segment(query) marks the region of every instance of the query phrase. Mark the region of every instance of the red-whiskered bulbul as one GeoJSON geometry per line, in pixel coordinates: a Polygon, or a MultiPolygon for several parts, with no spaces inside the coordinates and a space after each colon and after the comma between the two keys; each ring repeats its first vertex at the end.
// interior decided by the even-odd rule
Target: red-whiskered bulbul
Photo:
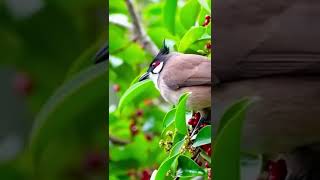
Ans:
{"type": "Polygon", "coordinates": [[[168,47],[166,46],[164,41],[163,47],[155,58],[154,58],[145,74],[140,77],[139,82],[149,78],[154,82],[156,87],[160,92],[161,96],[168,102],[172,104],[177,104],[180,96],[186,92],[191,92],[187,102],[187,109],[194,111],[200,111],[202,117],[205,119],[207,118],[208,109],[211,105],[211,61],[207,57],[199,55],[191,54],[185,54],[174,52],[170,52],[168,47]]]}

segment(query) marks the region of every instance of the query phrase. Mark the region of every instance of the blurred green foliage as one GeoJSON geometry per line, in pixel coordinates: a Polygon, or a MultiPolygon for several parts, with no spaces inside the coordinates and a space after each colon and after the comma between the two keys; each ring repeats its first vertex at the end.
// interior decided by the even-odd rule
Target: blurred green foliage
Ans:
{"type": "Polygon", "coordinates": [[[19,72],[23,72],[29,75],[32,82],[32,91],[25,96],[32,121],[27,118],[23,119],[34,127],[28,132],[28,136],[22,151],[15,158],[0,163],[0,179],[20,180],[25,179],[95,179],[105,177],[106,119],[107,86],[108,76],[106,63],[94,65],[94,55],[107,41],[106,25],[107,21],[106,2],[102,0],[74,0],[70,1],[54,0],[41,0],[22,4],[6,1],[0,1],[0,66],[14,68],[19,72]],[[38,7],[26,14],[20,13],[34,5],[38,7]]]}

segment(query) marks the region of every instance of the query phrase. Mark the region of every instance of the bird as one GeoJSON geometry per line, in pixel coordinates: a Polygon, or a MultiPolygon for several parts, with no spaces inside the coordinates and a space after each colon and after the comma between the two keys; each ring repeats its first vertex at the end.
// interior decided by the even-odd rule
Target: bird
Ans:
{"type": "Polygon", "coordinates": [[[175,52],[170,52],[170,49],[166,45],[164,40],[162,47],[159,52],[150,64],[147,72],[142,75],[139,79],[140,82],[147,79],[151,79],[155,86],[159,91],[164,100],[169,103],[175,105],[177,104],[181,95],[187,92],[191,93],[186,103],[187,109],[194,112],[199,111],[201,115],[201,121],[208,120],[210,110],[211,102],[211,61],[207,57],[199,55],[193,54],[186,54],[175,52]]]}
{"type": "Polygon", "coordinates": [[[320,179],[319,155],[320,151],[320,121],[319,117],[320,107],[320,49],[318,44],[320,39],[319,31],[320,27],[318,21],[320,17],[320,2],[309,0],[299,0],[295,1],[279,0],[266,1],[250,0],[233,1],[228,0],[215,3],[216,17],[215,25],[216,41],[213,59],[213,73],[216,80],[213,84],[212,114],[217,124],[224,111],[232,103],[244,97],[259,97],[259,99],[248,111],[242,132],[242,140],[241,147],[243,151],[265,154],[277,154],[286,161],[288,172],[286,180],[309,180],[320,179]]]}

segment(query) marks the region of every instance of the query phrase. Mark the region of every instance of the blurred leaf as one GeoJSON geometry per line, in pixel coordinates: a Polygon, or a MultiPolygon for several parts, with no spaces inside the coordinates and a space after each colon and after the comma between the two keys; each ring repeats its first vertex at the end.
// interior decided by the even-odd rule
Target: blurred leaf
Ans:
{"type": "Polygon", "coordinates": [[[196,27],[194,27],[190,28],[182,38],[179,44],[178,49],[179,52],[184,52],[188,49],[191,44],[200,38],[201,38],[205,31],[205,28],[200,26],[196,27]]]}
{"type": "Polygon", "coordinates": [[[119,147],[117,146],[110,148],[110,155],[112,160],[115,161],[119,161],[129,159],[133,159],[143,163],[148,159],[148,151],[149,147],[145,145],[148,143],[143,134],[144,133],[139,133],[139,134],[135,136],[133,142],[125,146],[121,146],[119,147]]]}
{"type": "Polygon", "coordinates": [[[198,1],[203,8],[210,14],[211,14],[211,8],[208,3],[207,0],[198,0],[198,1]]]}
{"type": "Polygon", "coordinates": [[[175,118],[175,126],[177,130],[180,134],[185,134],[187,133],[186,116],[186,103],[188,98],[190,94],[191,93],[184,93],[180,98],[179,102],[176,109],[175,118]]]}
{"type": "MultiPolygon", "coordinates": [[[[61,136],[61,129],[76,123],[78,122],[78,116],[81,116],[81,113],[87,113],[86,110],[95,107],[103,105],[107,98],[106,89],[106,83],[108,80],[106,63],[102,63],[89,67],[79,73],[70,80],[61,86],[47,102],[36,117],[31,135],[30,144],[31,152],[35,161],[37,163],[43,152],[43,150],[48,144],[52,138],[61,136]],[[90,96],[90,98],[82,98],[90,96]]],[[[97,111],[102,108],[96,108],[98,115],[100,112],[103,117],[103,112],[97,111]]],[[[86,123],[93,123],[89,121],[86,123]]]]}
{"type": "MultiPolygon", "coordinates": [[[[97,42],[83,52],[73,63],[69,69],[65,79],[68,80],[74,75],[84,69],[94,64],[94,59],[95,55],[99,50],[102,46],[103,43],[101,39],[100,38],[97,42]]],[[[104,38],[103,41],[105,40],[104,38]]]]}
{"type": "Polygon", "coordinates": [[[149,79],[137,83],[129,87],[122,96],[119,102],[118,109],[118,110],[120,113],[123,108],[123,107],[130,103],[133,99],[139,95],[143,94],[141,93],[149,92],[151,93],[152,91],[157,92],[157,91],[154,86],[153,82],[149,79]]]}
{"type": "Polygon", "coordinates": [[[116,13],[118,14],[109,14],[109,23],[110,23],[121,26],[122,27],[126,28],[130,30],[132,30],[133,26],[132,25],[128,20],[128,16],[124,14],[116,13]]]}
{"type": "Polygon", "coordinates": [[[175,144],[172,148],[170,152],[170,153],[169,157],[171,157],[176,155],[180,153],[180,150],[183,145],[184,145],[185,141],[185,139],[184,139],[180,141],[175,144]]]}
{"type": "Polygon", "coordinates": [[[211,137],[212,139],[211,132],[211,125],[208,125],[206,126],[201,129],[200,130],[197,135],[195,140],[192,146],[195,147],[196,147],[206,144],[210,144],[211,142],[211,137]]]}
{"type": "Polygon", "coordinates": [[[158,170],[156,175],[155,180],[161,180],[165,179],[167,173],[170,169],[172,164],[174,161],[178,156],[179,155],[176,155],[168,158],[164,161],[163,161],[158,170]]]}
{"type": "Polygon", "coordinates": [[[241,132],[242,126],[245,116],[247,110],[252,101],[249,99],[245,99],[236,103],[229,108],[228,108],[223,117],[226,119],[220,121],[222,124],[219,129],[218,133],[214,141],[213,147],[213,161],[212,166],[215,167],[215,179],[229,179],[240,180],[240,148],[241,132]]]}
{"type": "Polygon", "coordinates": [[[235,114],[237,114],[243,111],[249,107],[255,100],[256,99],[251,99],[245,98],[241,100],[240,100],[232,105],[232,106],[227,109],[227,110],[223,115],[220,121],[219,120],[219,125],[217,131],[218,134],[224,127],[228,122],[234,119],[235,114]]]}
{"type": "Polygon", "coordinates": [[[164,23],[168,30],[173,34],[175,34],[175,20],[176,16],[177,2],[179,1],[175,0],[166,0],[164,7],[163,12],[164,23]]]}
{"type": "Polygon", "coordinates": [[[182,155],[178,157],[178,164],[177,177],[190,177],[201,176],[205,174],[205,171],[194,162],[193,160],[186,156],[182,155]]]}
{"type": "Polygon", "coordinates": [[[186,2],[186,3],[182,8],[180,12],[180,20],[183,26],[187,29],[188,29],[193,26],[194,26],[200,10],[200,6],[197,0],[190,0],[186,2]]]}

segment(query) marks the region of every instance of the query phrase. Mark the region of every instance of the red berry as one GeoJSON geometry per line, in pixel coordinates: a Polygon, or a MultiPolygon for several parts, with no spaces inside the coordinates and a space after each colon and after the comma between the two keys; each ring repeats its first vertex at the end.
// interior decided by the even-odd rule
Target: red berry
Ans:
{"type": "Polygon", "coordinates": [[[286,165],[284,160],[278,160],[277,162],[271,161],[269,161],[269,164],[268,169],[269,173],[268,180],[281,180],[285,179],[287,172],[286,165]]]}
{"type": "Polygon", "coordinates": [[[205,18],[206,19],[210,19],[212,17],[210,15],[206,15],[205,18]]]}
{"type": "Polygon", "coordinates": [[[119,92],[120,90],[120,85],[119,84],[115,84],[113,85],[113,89],[115,92],[119,92]]]}
{"type": "Polygon", "coordinates": [[[150,134],[145,134],[145,138],[149,141],[153,140],[152,139],[152,135],[150,134]]]}
{"type": "Polygon", "coordinates": [[[132,125],[130,128],[131,134],[133,135],[137,135],[139,131],[137,127],[135,126],[137,125],[132,125]]]}
{"type": "Polygon", "coordinates": [[[194,123],[194,119],[192,118],[188,120],[188,124],[191,125],[195,124],[194,123]]]}
{"type": "Polygon", "coordinates": [[[141,180],[149,180],[151,176],[150,172],[147,170],[143,170],[141,178],[141,180]]]}
{"type": "Polygon", "coordinates": [[[103,169],[106,163],[106,159],[105,157],[102,153],[96,152],[92,152],[88,154],[87,153],[85,160],[85,168],[90,171],[94,171],[103,169]]]}
{"type": "Polygon", "coordinates": [[[211,179],[211,174],[212,176],[211,172],[211,168],[208,168],[208,179],[211,179]]]}
{"type": "Polygon", "coordinates": [[[198,121],[199,120],[201,116],[199,112],[198,112],[194,114],[194,119],[198,121]]]}
{"type": "Polygon", "coordinates": [[[210,166],[208,162],[205,162],[205,167],[207,168],[211,167],[210,166]]]}
{"type": "Polygon", "coordinates": [[[136,116],[140,117],[143,116],[143,110],[142,109],[138,109],[136,112],[136,116]]]}
{"type": "Polygon", "coordinates": [[[200,166],[202,166],[202,162],[199,160],[198,159],[196,163],[200,166]]]}
{"type": "Polygon", "coordinates": [[[205,151],[207,152],[210,147],[211,149],[211,144],[204,144],[206,145],[202,145],[201,148],[205,151]]]}
{"type": "Polygon", "coordinates": [[[206,45],[206,49],[211,50],[211,43],[207,43],[206,45]]]}
{"type": "Polygon", "coordinates": [[[211,147],[209,147],[206,152],[207,152],[208,155],[211,156],[211,147]]]}
{"type": "Polygon", "coordinates": [[[30,94],[33,86],[32,81],[29,75],[25,73],[21,73],[21,71],[19,74],[18,72],[14,78],[13,86],[14,86],[15,91],[21,95],[25,96],[30,94]]]}

